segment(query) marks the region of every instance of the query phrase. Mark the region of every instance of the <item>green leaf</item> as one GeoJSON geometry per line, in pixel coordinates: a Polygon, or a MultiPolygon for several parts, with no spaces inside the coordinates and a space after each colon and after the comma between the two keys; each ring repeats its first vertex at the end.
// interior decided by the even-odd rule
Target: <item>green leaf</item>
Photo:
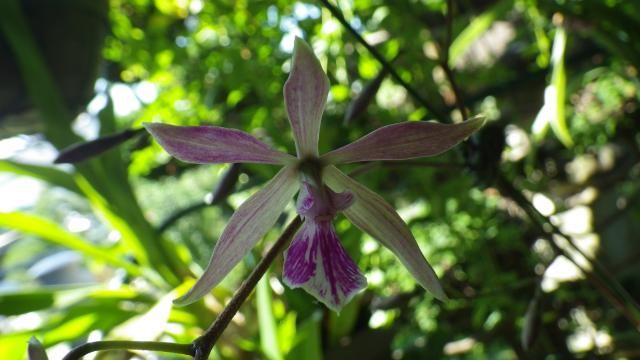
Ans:
{"type": "Polygon", "coordinates": [[[557,138],[567,147],[573,147],[573,141],[566,123],[565,105],[566,99],[566,75],[564,63],[564,57],[566,45],[566,33],[563,27],[558,27],[555,36],[554,40],[551,60],[553,69],[550,83],[545,89],[543,106],[537,115],[532,127],[532,132],[536,140],[540,140],[546,135],[549,125],[557,138]]]}
{"type": "Polygon", "coordinates": [[[10,228],[28,234],[40,237],[42,239],[77,251],[90,258],[118,267],[122,267],[128,272],[134,275],[138,275],[142,273],[138,267],[119,258],[113,255],[109,249],[96,246],[77,236],[67,231],[58,225],[48,220],[38,216],[15,212],[9,213],[0,213],[0,227],[10,228]]]}
{"type": "Polygon", "coordinates": [[[304,322],[300,326],[296,335],[296,339],[294,347],[287,355],[286,359],[292,359],[319,360],[323,359],[323,354],[321,342],[321,330],[320,328],[322,316],[321,312],[315,312],[304,322]]]}
{"type": "Polygon", "coordinates": [[[509,10],[512,8],[512,0],[504,0],[499,2],[471,21],[471,22],[455,39],[451,44],[449,48],[448,60],[450,66],[454,67],[457,61],[475,40],[481,36],[486,30],[488,30],[495,20],[499,18],[509,10]]]}
{"type": "Polygon", "coordinates": [[[555,87],[555,107],[556,111],[550,119],[551,128],[559,140],[567,147],[573,147],[573,141],[567,126],[565,112],[566,88],[566,75],[564,61],[567,37],[564,27],[558,27],[554,38],[551,61],[553,68],[551,82],[551,86],[555,87]]]}
{"type": "Polygon", "coordinates": [[[26,164],[5,160],[0,160],[0,172],[9,172],[14,174],[27,176],[44,181],[54,186],[61,187],[76,193],[81,193],[75,182],[72,175],[61,170],[51,167],[26,164]]]}
{"type": "Polygon", "coordinates": [[[71,118],[46,63],[41,55],[40,50],[37,46],[32,35],[31,30],[22,10],[22,1],[16,0],[5,0],[0,2],[0,29],[3,33],[11,51],[15,57],[24,83],[31,100],[39,111],[45,124],[45,132],[49,140],[59,147],[67,146],[80,140],[70,129],[71,118]]]}
{"type": "Polygon", "coordinates": [[[110,337],[120,339],[142,341],[153,341],[158,339],[164,332],[171,312],[172,304],[172,300],[177,296],[173,291],[164,296],[152,307],[145,313],[132,317],[111,330],[110,337]]]}
{"type": "Polygon", "coordinates": [[[268,283],[269,273],[267,272],[258,283],[256,291],[256,297],[258,318],[260,335],[260,343],[262,351],[268,359],[276,360],[283,359],[282,355],[279,348],[276,329],[276,323],[273,312],[271,290],[268,283]]]}
{"type": "Polygon", "coordinates": [[[19,333],[12,333],[4,334],[0,335],[0,349],[3,359],[24,359],[26,358],[28,342],[33,335],[32,333],[21,332],[19,333]]]}
{"type": "Polygon", "coordinates": [[[54,304],[55,297],[53,292],[35,290],[37,291],[28,291],[10,294],[0,294],[0,315],[6,316],[17,315],[48,308],[54,304]]]}

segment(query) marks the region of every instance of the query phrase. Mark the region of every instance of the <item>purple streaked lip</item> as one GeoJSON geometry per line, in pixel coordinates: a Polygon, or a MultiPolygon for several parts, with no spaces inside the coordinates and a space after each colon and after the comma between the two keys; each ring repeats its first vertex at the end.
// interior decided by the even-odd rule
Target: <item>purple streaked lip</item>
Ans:
{"type": "Polygon", "coordinates": [[[332,310],[339,311],[353,296],[366,287],[366,280],[340,243],[332,222],[338,212],[343,212],[350,221],[392,251],[411,273],[419,284],[441,300],[445,300],[446,296],[433,269],[425,259],[408,227],[393,208],[378,195],[341,172],[335,165],[346,163],[380,160],[402,160],[436,155],[448,150],[465,139],[485,124],[480,116],[459,124],[444,124],[428,122],[403,122],[382,127],[349,144],[320,156],[318,152],[318,142],[322,115],[326,104],[329,88],[329,81],[313,51],[302,39],[296,38],[291,71],[284,87],[284,100],[296,147],[296,157],[280,152],[247,133],[234,129],[210,126],[186,127],[155,123],[144,126],[167,152],[183,161],[200,164],[223,163],[258,163],[284,166],[276,176],[238,208],[231,218],[216,245],[207,267],[192,289],[174,302],[180,305],[189,304],[204,296],[229,273],[274,224],[286,205],[299,189],[297,212],[304,218],[304,222],[286,253],[283,274],[284,282],[294,288],[301,287],[332,310]]]}

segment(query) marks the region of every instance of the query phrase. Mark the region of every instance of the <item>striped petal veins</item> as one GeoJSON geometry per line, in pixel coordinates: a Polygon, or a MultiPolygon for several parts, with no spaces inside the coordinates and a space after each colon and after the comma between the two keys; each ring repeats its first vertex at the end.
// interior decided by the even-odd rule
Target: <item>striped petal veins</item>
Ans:
{"type": "Polygon", "coordinates": [[[325,186],[322,190],[305,183],[299,196],[298,211],[304,218],[305,222],[294,238],[285,255],[284,270],[284,282],[292,288],[301,287],[332,310],[338,311],[347,303],[361,290],[367,286],[366,279],[342,246],[333,226],[332,221],[337,211],[345,210],[353,202],[353,196],[350,192],[335,193],[325,186]]]}

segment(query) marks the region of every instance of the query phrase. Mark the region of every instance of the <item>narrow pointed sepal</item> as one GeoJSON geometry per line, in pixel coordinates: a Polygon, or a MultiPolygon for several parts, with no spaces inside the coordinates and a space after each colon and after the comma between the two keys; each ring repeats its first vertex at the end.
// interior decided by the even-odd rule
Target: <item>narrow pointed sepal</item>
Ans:
{"type": "Polygon", "coordinates": [[[434,271],[424,257],[408,227],[395,210],[381,197],[349,177],[333,166],[327,166],[324,171],[323,179],[328,186],[335,191],[349,191],[354,194],[355,202],[343,212],[351,222],[359,228],[373,237],[393,252],[410,272],[419,284],[440,300],[445,301],[447,298],[434,271]]]}
{"type": "Polygon", "coordinates": [[[285,284],[292,288],[302,288],[332,310],[337,312],[359,292],[367,286],[366,279],[341,245],[331,222],[315,222],[307,219],[296,235],[285,255],[283,278],[285,284]]]}
{"type": "Polygon", "coordinates": [[[173,301],[178,305],[186,305],[196,301],[205,295],[225,277],[255,245],[275,223],[287,204],[293,197],[299,187],[296,172],[293,167],[284,167],[276,176],[259,191],[243,203],[232,216],[216,245],[206,270],[193,287],[183,296],[173,301]]]}
{"type": "Polygon", "coordinates": [[[329,81],[318,60],[310,47],[301,38],[295,38],[294,53],[289,77],[284,86],[284,96],[286,109],[293,132],[297,153],[299,158],[310,156],[317,157],[318,153],[318,142],[321,119],[327,100],[329,88],[329,81]]]}
{"type": "Polygon", "coordinates": [[[431,122],[405,122],[382,127],[347,145],[323,155],[321,159],[328,163],[335,164],[382,160],[403,160],[436,155],[448,150],[468,137],[485,123],[484,117],[476,117],[459,124],[446,124],[431,122]]]}
{"type": "Polygon", "coordinates": [[[291,155],[283,153],[272,148],[249,134],[239,130],[212,126],[178,126],[156,123],[145,123],[144,126],[147,130],[169,154],[185,162],[202,164],[223,163],[245,163],[290,164],[295,160],[291,155]]]}

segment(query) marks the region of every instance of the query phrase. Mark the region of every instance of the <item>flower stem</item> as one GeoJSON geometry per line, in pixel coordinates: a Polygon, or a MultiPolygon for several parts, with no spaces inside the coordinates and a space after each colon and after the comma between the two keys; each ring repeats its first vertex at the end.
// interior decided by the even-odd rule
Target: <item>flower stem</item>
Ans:
{"type": "Polygon", "coordinates": [[[432,104],[424,98],[402,78],[392,65],[372,46],[351,26],[337,7],[333,5],[327,0],[319,0],[343,26],[352,33],[356,40],[361,43],[382,66],[396,81],[410,93],[413,98],[417,101],[435,117],[441,121],[446,122],[446,117],[432,104]]]}
{"type": "Polygon", "coordinates": [[[282,250],[285,245],[291,240],[302,223],[302,219],[298,216],[288,225],[280,237],[267,252],[248,277],[242,284],[229,303],[203,335],[193,341],[194,360],[204,360],[208,359],[210,353],[217,340],[226,328],[231,320],[238,311],[240,307],[251,293],[257,284],[276,257],[282,250]]]}
{"type": "Polygon", "coordinates": [[[78,360],[83,356],[92,352],[104,350],[127,350],[147,350],[163,352],[168,352],[193,356],[195,360],[206,360],[215,344],[241,306],[251,293],[277,256],[286,244],[291,240],[302,223],[302,219],[298,216],[289,224],[279,238],[263,257],[248,277],[241,285],[228,304],[205,333],[190,344],[179,344],[163,342],[119,341],[101,341],[86,343],[74,348],[62,360],[78,360]]]}
{"type": "Polygon", "coordinates": [[[129,341],[97,341],[83,344],[70,351],[62,360],[77,360],[83,358],[81,357],[92,352],[106,350],[148,350],[181,354],[193,356],[194,354],[194,348],[192,344],[181,344],[161,342],[129,341]]]}

